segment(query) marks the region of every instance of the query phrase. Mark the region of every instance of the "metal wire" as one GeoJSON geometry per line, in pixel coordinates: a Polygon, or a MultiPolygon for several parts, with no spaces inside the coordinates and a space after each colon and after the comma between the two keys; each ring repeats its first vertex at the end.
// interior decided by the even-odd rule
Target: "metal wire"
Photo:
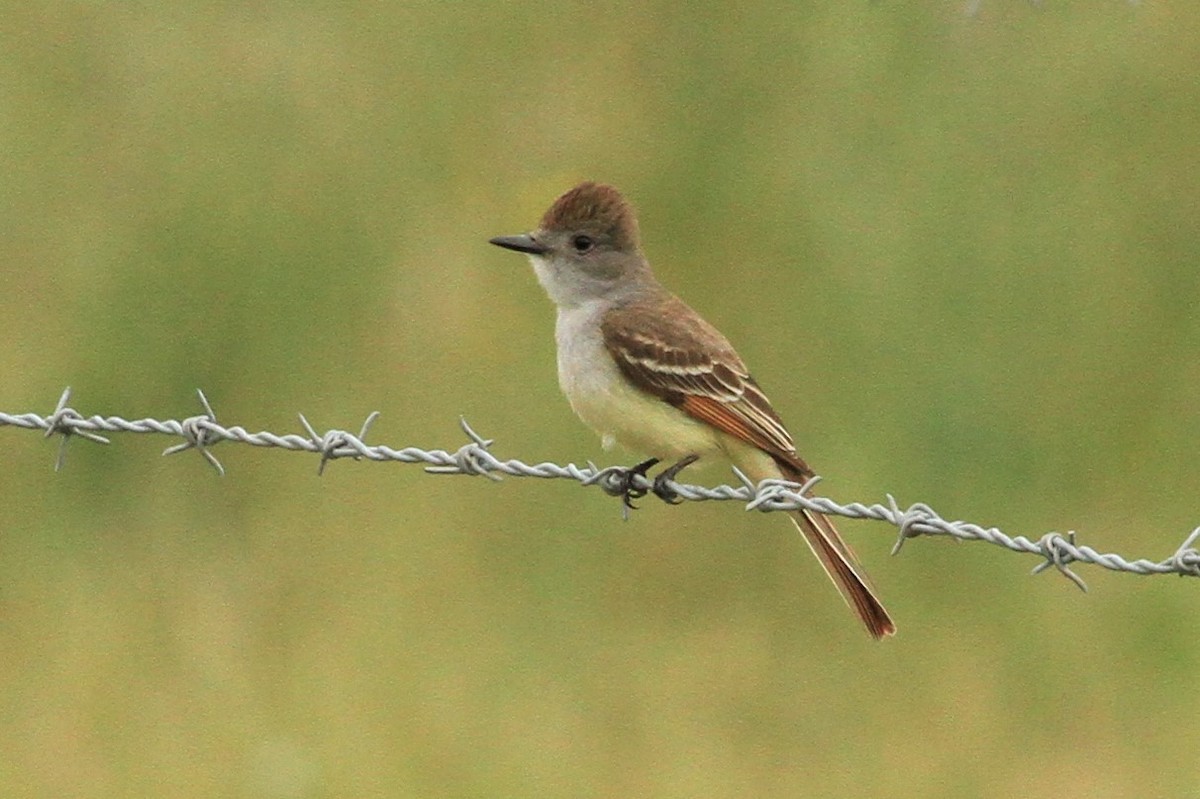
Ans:
{"type": "MultiPolygon", "coordinates": [[[[318,475],[334,459],[348,458],[425,464],[428,473],[477,475],[498,481],[503,476],[574,480],[586,486],[595,485],[612,495],[621,495],[630,482],[642,492],[651,489],[651,481],[622,467],[599,468],[590,461],[586,467],[545,462],[531,465],[515,459],[500,460],[489,451],[494,440],[481,437],[463,419],[459,422],[469,442],[454,451],[408,447],[399,450],[381,445],[369,445],[364,442],[379,412],[368,415],[357,435],[335,428],[319,434],[302,414],[298,416],[306,434],[251,433],[241,426],[223,427],[202,391],[197,392],[205,413],[181,420],[140,419],[131,421],[118,417],[85,416],[68,406],[71,390],[67,388],[49,417],[31,413],[12,415],[0,412],[0,425],[44,431],[46,437],[61,435],[55,466],[56,471],[63,467],[68,442],[75,436],[101,444],[111,443],[102,433],[157,433],[184,439],[164,450],[164,456],[194,449],[222,476],[226,471],[210,449],[218,443],[231,442],[319,454],[318,475]]],[[[886,504],[839,504],[828,498],[807,496],[819,480],[817,476],[802,485],[782,480],[766,480],[756,485],[735,469],[741,485],[708,487],[671,482],[679,498],[692,501],[716,500],[744,502],[746,509],[767,512],[806,508],[829,515],[888,522],[900,530],[892,552],[897,554],[907,539],[925,535],[940,535],[968,541],[983,541],[1012,551],[1034,555],[1043,560],[1032,571],[1038,573],[1052,567],[1086,591],[1086,584],[1069,566],[1078,562],[1120,572],[1144,575],[1172,574],[1200,577],[1200,553],[1194,546],[1200,538],[1200,527],[1193,530],[1171,556],[1160,562],[1142,558],[1131,560],[1076,543],[1074,533],[1049,532],[1035,540],[1009,536],[997,528],[944,519],[926,504],[918,503],[903,509],[890,494],[886,504]]]]}

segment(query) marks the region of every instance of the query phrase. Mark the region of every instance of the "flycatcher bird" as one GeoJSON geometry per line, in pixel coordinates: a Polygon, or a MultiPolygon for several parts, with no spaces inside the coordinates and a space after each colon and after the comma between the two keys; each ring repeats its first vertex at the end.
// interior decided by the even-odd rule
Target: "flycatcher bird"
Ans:
{"type": "MultiPolygon", "coordinates": [[[[797,453],[791,435],[727,339],[656,280],[641,249],[638,224],[632,208],[614,187],[585,181],[556,199],[534,232],[490,239],[490,243],[528,255],[538,279],[557,308],[557,358],[559,383],[575,413],[601,436],[605,449],[616,443],[654,457],[632,471],[640,474],[663,458],[679,460],[654,480],[655,493],[669,501],[672,494],[666,484],[686,465],[713,454],[725,457],[755,481],[771,478],[803,483],[815,474],[797,453]]],[[[800,508],[790,516],[842,595],[876,639],[893,634],[896,628],[853,553],[826,515],[800,508]]]]}

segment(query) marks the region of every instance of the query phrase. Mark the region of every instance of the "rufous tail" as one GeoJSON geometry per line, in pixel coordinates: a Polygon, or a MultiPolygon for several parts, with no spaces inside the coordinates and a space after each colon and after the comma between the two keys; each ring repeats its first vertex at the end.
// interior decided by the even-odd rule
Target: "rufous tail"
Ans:
{"type": "MultiPolygon", "coordinates": [[[[895,634],[896,626],[878,598],[875,590],[853,551],[844,541],[827,516],[804,508],[791,513],[790,517],[849,606],[857,613],[872,636],[878,640],[895,634]]],[[[781,469],[789,480],[804,482],[802,476],[781,465],[781,469]]]]}

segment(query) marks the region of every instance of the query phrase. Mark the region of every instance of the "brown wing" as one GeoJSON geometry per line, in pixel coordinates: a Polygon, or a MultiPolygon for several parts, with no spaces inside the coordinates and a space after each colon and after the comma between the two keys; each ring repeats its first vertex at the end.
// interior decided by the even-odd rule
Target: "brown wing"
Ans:
{"type": "Polygon", "coordinates": [[[679,299],[672,296],[664,306],[656,304],[652,312],[644,306],[635,305],[610,311],[602,324],[603,341],[622,373],[636,386],[692,416],[763,450],[776,459],[807,475],[813,473],[796,454],[792,437],[727,340],[679,299]]]}
{"type": "MultiPolygon", "coordinates": [[[[671,297],[663,307],[656,304],[653,313],[637,305],[609,312],[602,324],[603,341],[619,368],[634,385],[698,419],[763,450],[774,459],[787,479],[802,483],[814,473],[796,454],[791,436],[727,340],[677,298],[671,297]]],[[[874,637],[881,638],[895,633],[895,626],[855,557],[827,517],[806,509],[794,512],[793,519],[831,579],[874,637]]]]}

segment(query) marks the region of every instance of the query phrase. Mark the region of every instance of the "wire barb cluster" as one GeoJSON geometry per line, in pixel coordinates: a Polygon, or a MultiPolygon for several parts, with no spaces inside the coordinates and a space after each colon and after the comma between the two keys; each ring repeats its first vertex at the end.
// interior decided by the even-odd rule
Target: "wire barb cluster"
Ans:
{"type": "MultiPolygon", "coordinates": [[[[61,435],[54,470],[62,470],[68,442],[74,435],[106,446],[111,441],[101,433],[157,433],[184,439],[164,450],[164,456],[194,449],[222,476],[226,470],[210,449],[225,441],[319,454],[318,474],[322,474],[330,460],[346,458],[425,464],[428,473],[475,475],[498,481],[504,476],[568,479],[615,494],[628,478],[628,469],[616,466],[601,468],[590,462],[584,467],[546,462],[530,465],[514,459],[500,460],[489,451],[494,440],[481,437],[461,418],[460,424],[469,441],[454,452],[407,447],[399,450],[364,442],[380,412],[370,413],[356,435],[336,428],[320,434],[301,413],[298,418],[306,434],[249,433],[242,426],[223,427],[202,391],[197,391],[204,414],[177,420],[142,419],[131,421],[119,417],[83,416],[68,405],[72,391],[67,387],[49,417],[31,413],[12,415],[0,412],[0,425],[43,430],[46,437],[61,435]]],[[[815,477],[802,485],[782,480],[766,480],[756,485],[735,469],[741,485],[708,487],[671,482],[679,498],[691,501],[730,500],[744,503],[747,510],[770,512],[805,508],[828,515],[888,522],[900,531],[891,552],[896,555],[908,539],[924,535],[947,536],[959,540],[980,541],[1041,558],[1033,573],[1053,568],[1086,591],[1086,583],[1069,567],[1076,563],[1097,565],[1114,571],[1144,575],[1172,574],[1200,577],[1200,527],[1196,528],[1170,557],[1162,561],[1143,559],[1130,560],[1076,543],[1074,532],[1048,532],[1035,541],[1022,536],[1011,537],[997,528],[944,519],[926,504],[918,503],[902,509],[893,496],[887,494],[887,504],[839,504],[828,498],[809,496],[820,477],[815,477]]],[[[649,490],[650,481],[634,474],[634,485],[649,490]]]]}

